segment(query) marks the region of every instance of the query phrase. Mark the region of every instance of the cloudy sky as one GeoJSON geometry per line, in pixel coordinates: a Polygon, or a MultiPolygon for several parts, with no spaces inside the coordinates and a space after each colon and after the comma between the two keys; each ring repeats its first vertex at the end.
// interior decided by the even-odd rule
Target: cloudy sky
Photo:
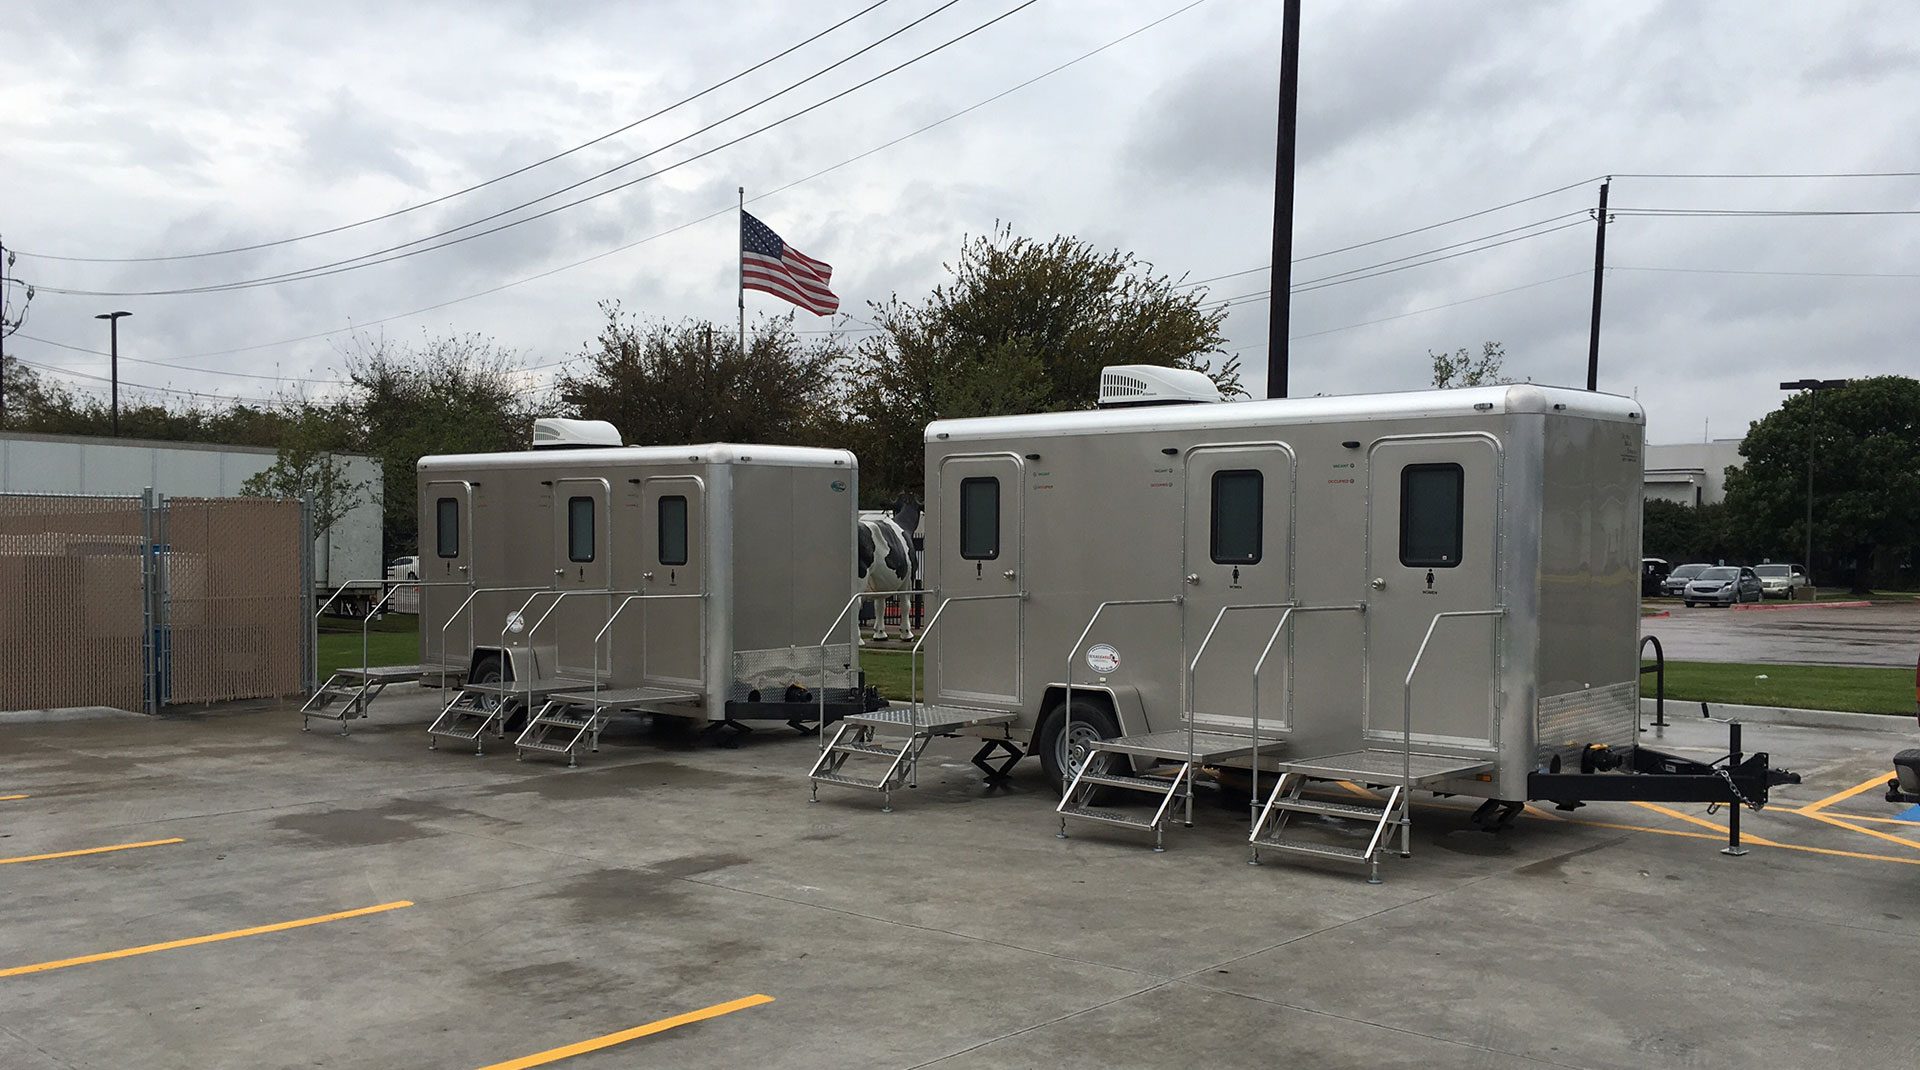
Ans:
{"type": "MultiPolygon", "coordinates": [[[[1040,0],[936,53],[761,134],[751,131],[824,101],[1017,7],[1020,0],[889,0],[762,69],[595,145],[465,195],[447,196],[616,130],[774,56],[873,2],[707,4],[365,3],[320,5],[141,4],[88,13],[67,2],[13,5],[0,81],[0,241],[22,253],[15,272],[41,289],[9,353],[39,365],[103,375],[105,346],[95,313],[124,308],[122,373],[128,382],[235,397],[333,390],[352,331],[493,335],[540,381],[595,333],[601,299],[661,317],[734,317],[734,194],[802,251],[832,263],[844,309],[929,290],[964,237],[1005,221],[1025,235],[1069,234],[1127,250],[1232,302],[1227,332],[1257,394],[1265,377],[1280,5],[1269,0],[1040,0]],[[325,268],[325,276],[202,293],[111,297],[56,291],[175,291],[325,268]],[[174,257],[268,244],[249,252],[125,264],[52,259],[174,257]],[[629,183],[540,219],[479,233],[629,183]]],[[[1920,13],[1901,3],[1307,1],[1304,21],[1292,332],[1295,394],[1421,388],[1430,376],[1427,350],[1504,342],[1510,375],[1579,386],[1585,378],[1596,186],[1614,174],[1600,385],[1645,399],[1654,442],[1736,434],[1778,402],[1781,379],[1920,372],[1920,215],[1637,215],[1624,209],[1890,212],[1920,210],[1920,178],[1661,178],[1636,176],[1920,171],[1920,13]]],[[[749,293],[749,315],[783,311],[776,298],[749,293]]]]}

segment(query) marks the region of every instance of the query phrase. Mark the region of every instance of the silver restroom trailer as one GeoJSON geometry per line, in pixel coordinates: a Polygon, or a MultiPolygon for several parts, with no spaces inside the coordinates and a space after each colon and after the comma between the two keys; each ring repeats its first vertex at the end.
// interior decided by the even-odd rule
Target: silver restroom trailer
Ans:
{"type": "MultiPolygon", "coordinates": [[[[1533,385],[1224,403],[1204,374],[1144,366],[1105,369],[1098,410],[933,422],[926,430],[928,621],[922,633],[926,720],[945,733],[979,735],[1038,756],[1062,790],[1058,822],[1111,824],[1151,831],[1157,850],[1168,821],[1191,823],[1196,778],[1248,797],[1250,851],[1293,851],[1374,866],[1387,849],[1408,853],[1409,793],[1419,790],[1487,799],[1476,820],[1498,826],[1536,797],[1575,806],[1652,767],[1638,760],[1638,634],[1643,412],[1632,398],[1533,385]],[[1353,836],[1326,842],[1302,833],[1298,815],[1357,821],[1353,836]],[[1312,788],[1337,782],[1367,791],[1327,802],[1312,788]]],[[[1685,790],[1718,792],[1716,774],[1699,772],[1685,790]]]]}
{"type": "MultiPolygon", "coordinates": [[[[816,629],[854,590],[857,461],[848,451],[745,444],[624,447],[609,424],[542,419],[526,452],[423,457],[418,466],[422,577],[421,663],[428,670],[465,679],[430,730],[430,740],[483,744],[524,720],[514,746],[523,755],[552,752],[574,761],[615,713],[634,712],[689,719],[711,730],[745,731],[753,719],[802,723],[858,706],[856,688],[823,688],[816,629]]],[[[857,648],[831,651],[835,665],[857,667],[857,648]]]]}

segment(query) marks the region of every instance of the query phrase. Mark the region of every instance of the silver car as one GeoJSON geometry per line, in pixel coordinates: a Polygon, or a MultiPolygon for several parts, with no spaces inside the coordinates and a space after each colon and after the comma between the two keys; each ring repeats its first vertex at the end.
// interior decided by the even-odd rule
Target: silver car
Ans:
{"type": "Polygon", "coordinates": [[[1691,607],[1700,604],[1728,606],[1740,603],[1761,601],[1763,597],[1762,581],[1751,567],[1715,566],[1705,570],[1687,584],[1683,593],[1684,605],[1691,607]]]}
{"type": "Polygon", "coordinates": [[[1809,579],[1804,569],[1797,564],[1761,564],[1754,567],[1754,571],[1761,578],[1764,597],[1791,598],[1795,589],[1809,585],[1809,579]]]}

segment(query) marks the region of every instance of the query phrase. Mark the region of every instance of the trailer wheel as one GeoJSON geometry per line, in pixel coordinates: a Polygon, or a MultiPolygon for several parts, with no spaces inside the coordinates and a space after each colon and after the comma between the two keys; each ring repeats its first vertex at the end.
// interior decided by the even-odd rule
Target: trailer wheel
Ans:
{"type": "MultiPolygon", "coordinates": [[[[497,654],[488,654],[481,657],[475,664],[469,681],[478,684],[500,684],[504,679],[503,663],[497,654]]],[[[498,698],[480,697],[478,703],[482,708],[490,711],[498,707],[502,700],[498,698]]]]}
{"type": "MultiPolygon", "coordinates": [[[[1085,760],[1086,749],[1094,740],[1112,738],[1121,734],[1113,715],[1102,706],[1076,699],[1071,706],[1072,735],[1070,740],[1066,730],[1068,719],[1064,708],[1057,710],[1050,716],[1041,730],[1037,748],[1045,773],[1057,789],[1078,770],[1081,762],[1085,760]]],[[[1112,771],[1125,774],[1129,768],[1121,757],[1115,755],[1112,771]]]]}

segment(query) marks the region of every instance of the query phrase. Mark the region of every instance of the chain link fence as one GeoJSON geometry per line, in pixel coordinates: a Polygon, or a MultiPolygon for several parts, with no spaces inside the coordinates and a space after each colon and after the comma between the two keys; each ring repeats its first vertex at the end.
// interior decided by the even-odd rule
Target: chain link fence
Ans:
{"type": "Polygon", "coordinates": [[[157,498],[150,493],[140,498],[0,493],[0,710],[98,705],[153,712],[167,705],[289,695],[310,687],[314,667],[308,517],[300,501],[250,498],[157,498]]]}

